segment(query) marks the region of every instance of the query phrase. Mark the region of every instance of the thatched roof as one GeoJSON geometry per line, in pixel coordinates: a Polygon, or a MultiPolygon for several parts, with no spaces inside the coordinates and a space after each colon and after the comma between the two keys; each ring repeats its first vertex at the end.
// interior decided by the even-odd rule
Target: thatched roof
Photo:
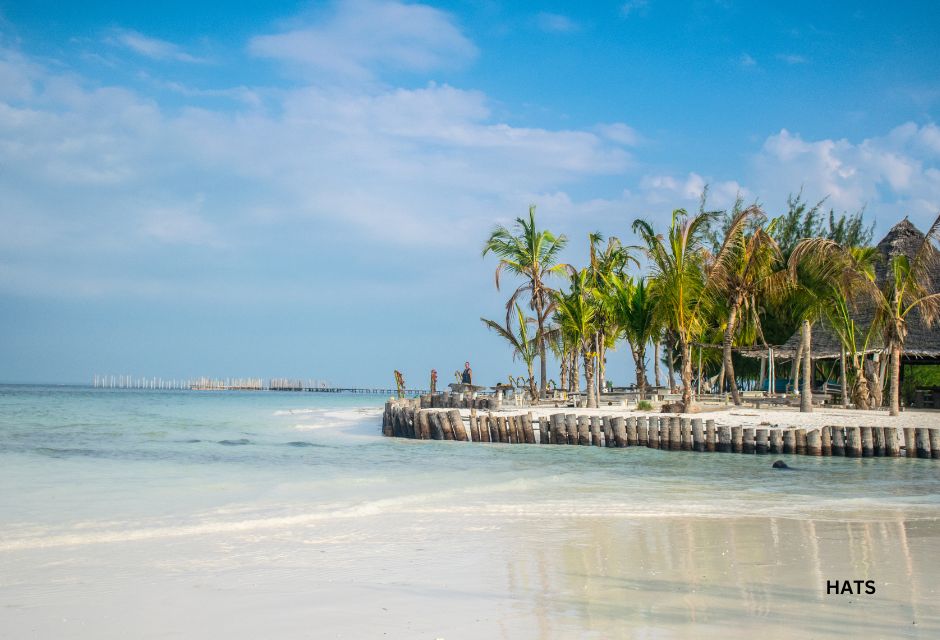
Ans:
{"type": "MultiPolygon", "coordinates": [[[[879,286],[884,282],[890,258],[902,254],[912,258],[923,241],[925,234],[920,231],[906,218],[896,224],[876,246],[882,258],[875,265],[876,282],[879,286]]],[[[908,318],[908,331],[902,356],[910,358],[925,357],[940,358],[940,326],[926,327],[919,310],[915,308],[908,318]]],[[[817,323],[813,326],[812,339],[812,354],[814,358],[828,359],[840,357],[841,342],[835,332],[825,323],[817,323]]],[[[866,332],[872,321],[874,314],[873,306],[869,305],[860,305],[855,317],[862,335],[866,332]]],[[[798,330],[792,337],[774,351],[782,357],[795,357],[801,338],[798,330]]],[[[883,351],[881,335],[872,336],[866,353],[883,351]]],[[[935,263],[931,278],[933,291],[940,291],[940,264],[935,263]]]]}

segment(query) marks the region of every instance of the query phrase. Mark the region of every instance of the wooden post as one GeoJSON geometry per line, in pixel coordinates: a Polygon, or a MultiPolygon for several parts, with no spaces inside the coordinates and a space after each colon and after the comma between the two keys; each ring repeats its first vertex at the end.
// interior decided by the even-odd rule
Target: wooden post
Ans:
{"type": "Polygon", "coordinates": [[[691,426],[691,419],[683,416],[680,420],[680,435],[681,449],[687,451],[693,451],[693,440],[691,426]]]}
{"type": "Polygon", "coordinates": [[[900,456],[900,446],[898,429],[894,427],[884,427],[885,445],[885,455],[891,457],[896,457],[900,456]]]}
{"type": "Polygon", "coordinates": [[[832,451],[831,430],[829,426],[825,426],[820,429],[821,449],[821,455],[827,457],[832,455],[832,451]]]}
{"type": "Polygon", "coordinates": [[[577,414],[565,414],[565,421],[567,437],[567,444],[572,445],[577,445],[579,440],[578,435],[577,414]]]}
{"type": "Polygon", "coordinates": [[[796,447],[796,435],[794,430],[788,428],[783,431],[783,448],[782,453],[787,454],[791,454],[795,453],[796,447]]]}
{"type": "Polygon", "coordinates": [[[445,412],[439,410],[434,412],[433,417],[434,420],[437,424],[442,436],[442,440],[454,440],[454,434],[445,412]]]}
{"type": "Polygon", "coordinates": [[[743,426],[731,426],[731,437],[732,453],[743,453],[743,426]]]}
{"type": "Polygon", "coordinates": [[[681,438],[681,426],[680,419],[675,416],[670,416],[668,420],[669,428],[669,450],[674,451],[681,450],[682,445],[681,438]]]}
{"type": "Polygon", "coordinates": [[[863,457],[874,457],[874,445],[872,427],[864,426],[860,428],[861,432],[860,436],[861,440],[862,453],[863,457]]]}
{"type": "Polygon", "coordinates": [[[470,415],[469,419],[470,423],[470,435],[473,442],[481,442],[481,435],[477,417],[477,412],[475,408],[470,408],[470,415]]]}
{"type": "Polygon", "coordinates": [[[452,409],[448,412],[448,416],[454,431],[455,440],[460,441],[467,441],[469,440],[467,432],[464,426],[460,411],[457,409],[452,409]]]}
{"type": "Polygon", "coordinates": [[[637,419],[637,436],[638,446],[642,446],[644,447],[648,445],[649,431],[647,416],[639,416],[637,419]]]}
{"type": "Polygon", "coordinates": [[[637,446],[638,442],[637,421],[636,417],[631,416],[631,417],[626,418],[626,432],[627,446],[637,446]]]}
{"type": "Polygon", "coordinates": [[[590,416],[578,416],[578,444],[582,446],[591,446],[590,425],[590,416]]]}
{"type": "Polygon", "coordinates": [[[488,414],[488,423],[490,431],[490,442],[495,443],[500,442],[498,421],[496,415],[490,411],[488,414]]]}
{"type": "Polygon", "coordinates": [[[842,456],[846,455],[845,448],[845,432],[843,427],[836,426],[831,427],[832,449],[832,456],[842,456]]]}
{"type": "Polygon", "coordinates": [[[524,429],[523,416],[522,414],[518,414],[515,416],[516,438],[515,443],[524,443],[526,442],[524,429]]]}
{"type": "Polygon", "coordinates": [[[806,437],[807,447],[806,451],[809,456],[822,456],[822,442],[820,430],[816,429],[811,429],[806,432],[806,437]]]}
{"type": "Polygon", "coordinates": [[[692,449],[697,452],[705,452],[705,437],[702,419],[698,418],[691,419],[692,445],[692,449]]]}
{"type": "Polygon", "coordinates": [[[766,428],[757,428],[755,434],[755,452],[760,455],[768,454],[769,449],[769,430],[766,428]]]}
{"type": "Polygon", "coordinates": [[[533,416],[531,412],[529,412],[521,416],[523,430],[524,442],[530,444],[535,444],[536,442],[535,430],[533,426],[533,416]]]}
{"type": "Polygon", "coordinates": [[[599,447],[603,446],[602,437],[601,416],[591,416],[591,440],[593,446],[599,447]]]}
{"type": "Polygon", "coordinates": [[[705,421],[706,445],[706,451],[713,452],[717,450],[718,438],[717,428],[713,419],[708,419],[705,421]]]}
{"type": "Polygon", "coordinates": [[[551,428],[551,444],[558,445],[563,444],[567,444],[567,438],[565,428],[565,414],[553,414],[550,416],[551,428]]]}
{"type": "Polygon", "coordinates": [[[538,430],[538,444],[546,444],[550,443],[550,422],[548,416],[541,416],[534,422],[534,426],[537,426],[538,430]]]}
{"type": "Polygon", "coordinates": [[[748,427],[743,429],[742,451],[746,454],[754,454],[756,449],[755,438],[755,428],[748,427]]]}
{"type": "Polygon", "coordinates": [[[732,443],[732,429],[728,426],[722,425],[717,428],[718,439],[717,446],[719,452],[728,453],[732,452],[733,448],[732,443]]]}
{"type": "Polygon", "coordinates": [[[604,431],[604,443],[606,447],[614,447],[615,443],[613,431],[613,416],[603,416],[602,420],[604,431]]]}
{"type": "Polygon", "coordinates": [[[915,429],[915,444],[916,454],[918,458],[931,458],[931,453],[928,429],[926,428],[920,427],[915,429]]]}
{"type": "Polygon", "coordinates": [[[931,457],[935,459],[940,459],[940,429],[936,428],[928,428],[928,440],[931,452],[931,457]]]}
{"type": "Polygon", "coordinates": [[[657,417],[654,416],[649,418],[648,437],[648,448],[659,449],[661,445],[661,440],[659,432],[659,425],[657,417]]]}
{"type": "Polygon", "coordinates": [[[617,447],[623,447],[627,446],[626,420],[622,417],[616,416],[613,421],[614,438],[617,447]]]}
{"type": "Polygon", "coordinates": [[[420,439],[426,440],[430,439],[430,431],[429,412],[426,408],[418,411],[418,430],[420,439]]]}
{"type": "Polygon", "coordinates": [[[796,428],[795,431],[796,442],[795,445],[795,453],[799,455],[806,455],[807,450],[806,435],[806,428],[796,428]]]}
{"type": "Polygon", "coordinates": [[[506,417],[504,416],[497,416],[498,442],[503,443],[509,443],[509,436],[506,417]]]}
{"type": "Polygon", "coordinates": [[[904,439],[905,456],[911,458],[915,457],[915,443],[914,428],[905,427],[903,430],[904,439]]]}
{"type": "Polygon", "coordinates": [[[846,457],[861,457],[862,455],[861,436],[859,427],[845,427],[845,437],[846,441],[845,448],[845,453],[846,457]]]}
{"type": "Polygon", "coordinates": [[[480,442],[491,442],[490,432],[489,419],[487,415],[482,414],[478,416],[478,426],[480,433],[480,442]]]}
{"type": "Polygon", "coordinates": [[[884,429],[881,427],[872,427],[872,431],[874,450],[874,456],[879,457],[885,456],[885,442],[884,429]]]}
{"type": "Polygon", "coordinates": [[[783,454],[783,430],[778,428],[769,429],[769,447],[770,453],[777,454],[783,454]]]}

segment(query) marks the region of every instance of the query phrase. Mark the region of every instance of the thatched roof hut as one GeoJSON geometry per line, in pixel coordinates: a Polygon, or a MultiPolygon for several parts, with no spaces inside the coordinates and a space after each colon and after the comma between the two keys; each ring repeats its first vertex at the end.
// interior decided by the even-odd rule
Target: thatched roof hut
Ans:
{"type": "MultiPolygon", "coordinates": [[[[876,281],[879,286],[884,282],[890,258],[902,254],[912,258],[923,241],[925,234],[920,231],[905,217],[890,230],[877,246],[880,257],[875,266],[876,281]]],[[[902,358],[919,358],[940,359],[940,324],[928,328],[919,310],[914,309],[908,319],[908,331],[902,358]]],[[[841,340],[827,323],[817,323],[812,330],[812,354],[814,358],[825,359],[840,358],[841,340]]],[[[794,358],[802,338],[798,330],[792,337],[774,351],[783,358],[794,358]]],[[[868,330],[874,314],[872,305],[862,305],[856,312],[855,317],[862,335],[868,330]]],[[[881,336],[877,335],[870,340],[866,353],[883,351],[881,336]]],[[[931,278],[933,291],[940,290],[940,264],[935,263],[931,278]]]]}

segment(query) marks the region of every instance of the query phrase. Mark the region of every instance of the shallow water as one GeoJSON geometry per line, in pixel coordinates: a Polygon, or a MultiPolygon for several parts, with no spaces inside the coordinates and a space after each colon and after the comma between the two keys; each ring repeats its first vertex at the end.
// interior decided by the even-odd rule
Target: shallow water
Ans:
{"type": "Polygon", "coordinates": [[[3,637],[316,637],[480,638],[751,637],[757,629],[765,637],[937,637],[940,542],[940,463],[920,460],[783,457],[794,471],[773,471],[768,457],[620,449],[425,442],[380,437],[380,397],[306,393],[133,391],[11,386],[0,388],[0,631],[3,637]],[[875,580],[875,595],[826,595],[826,580],[875,580]]]}

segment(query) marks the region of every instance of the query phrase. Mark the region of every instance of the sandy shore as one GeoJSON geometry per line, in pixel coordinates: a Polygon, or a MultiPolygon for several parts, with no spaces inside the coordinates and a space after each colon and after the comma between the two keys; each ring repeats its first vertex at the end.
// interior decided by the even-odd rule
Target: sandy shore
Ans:
{"type": "MultiPolygon", "coordinates": [[[[816,408],[810,413],[802,413],[796,408],[757,409],[742,407],[706,407],[704,411],[694,414],[676,414],[682,417],[713,419],[719,424],[731,426],[756,427],[760,426],[786,428],[790,427],[815,428],[826,426],[869,426],[907,428],[928,427],[940,427],[940,412],[928,410],[906,410],[896,417],[889,416],[887,411],[859,410],[836,408],[816,408]]],[[[502,410],[503,414],[530,412],[535,416],[547,416],[557,413],[575,413],[582,415],[660,416],[665,414],[651,411],[638,411],[616,406],[593,409],[564,407],[545,407],[523,408],[505,405],[502,410]]],[[[461,410],[465,414],[469,414],[469,410],[461,410]]]]}

